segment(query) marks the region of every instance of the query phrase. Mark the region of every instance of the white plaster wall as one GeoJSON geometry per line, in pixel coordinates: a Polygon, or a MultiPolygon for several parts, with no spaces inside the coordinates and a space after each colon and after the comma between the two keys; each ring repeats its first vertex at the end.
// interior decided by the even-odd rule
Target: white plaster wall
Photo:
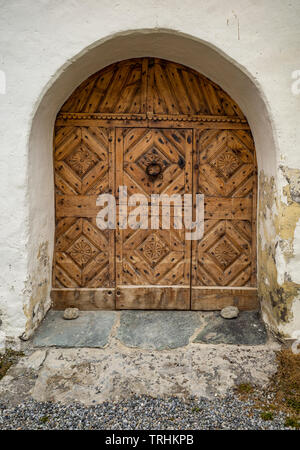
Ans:
{"type": "MultiPolygon", "coordinates": [[[[48,259],[52,258],[54,224],[53,219],[52,130],[57,111],[75,87],[89,75],[114,61],[139,56],[156,56],[183,63],[201,72],[219,84],[237,101],[247,117],[253,132],[257,150],[259,169],[276,178],[279,197],[282,190],[282,181],[277,181],[278,165],[283,163],[290,168],[300,168],[299,131],[300,96],[291,93],[292,72],[300,68],[300,0],[209,0],[150,0],[146,2],[135,0],[0,0],[0,69],[6,73],[7,93],[0,96],[1,176],[1,227],[0,314],[8,337],[15,338],[24,333],[28,319],[25,313],[33,297],[38,296],[48,275],[46,266],[42,267],[39,251],[42,244],[48,242],[48,259]]],[[[49,305],[50,283],[42,293],[45,308],[37,309],[34,320],[36,325],[49,305]]],[[[300,326],[296,316],[289,326],[288,333],[300,326]]],[[[281,275],[287,270],[286,263],[282,261],[279,268],[281,275]]],[[[299,248],[299,234],[294,248],[299,248]]],[[[28,328],[25,337],[31,333],[28,328]]]]}

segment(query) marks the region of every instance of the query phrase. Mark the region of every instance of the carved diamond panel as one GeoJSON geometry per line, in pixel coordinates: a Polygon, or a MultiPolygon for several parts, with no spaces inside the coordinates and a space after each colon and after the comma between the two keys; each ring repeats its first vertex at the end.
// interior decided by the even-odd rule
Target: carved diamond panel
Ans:
{"type": "Polygon", "coordinates": [[[109,191],[110,177],[109,171],[111,166],[109,148],[109,131],[105,129],[96,127],[63,127],[56,130],[55,143],[55,181],[57,194],[92,195],[109,191]]]}
{"type": "MultiPolygon", "coordinates": [[[[180,194],[185,192],[185,185],[187,181],[185,180],[184,173],[186,151],[185,147],[187,144],[186,139],[186,130],[177,130],[155,129],[151,130],[147,129],[136,129],[133,134],[132,130],[128,129],[124,134],[124,155],[123,164],[124,172],[119,184],[128,186],[128,196],[137,193],[142,193],[146,195],[166,193],[170,195],[174,193],[180,194]],[[160,176],[154,179],[147,175],[146,168],[152,163],[158,163],[162,170],[160,176]]],[[[188,144],[190,147],[191,141],[188,144]]]]}
{"type": "Polygon", "coordinates": [[[206,220],[203,239],[194,244],[194,260],[193,285],[216,286],[239,286],[248,285],[252,274],[251,232],[246,231],[242,224],[243,221],[217,220],[206,220]]]}
{"type": "Polygon", "coordinates": [[[98,157],[87,149],[80,145],[68,158],[64,161],[81,177],[87,173],[96,163],[99,159],[98,157]]]}
{"type": "Polygon", "coordinates": [[[199,168],[197,172],[197,186],[198,192],[203,192],[206,196],[217,197],[248,197],[252,195],[253,188],[256,179],[254,149],[252,141],[247,131],[239,130],[206,130],[200,134],[197,143],[197,163],[199,168]]]}
{"type": "Polygon", "coordinates": [[[97,127],[62,127],[55,130],[55,173],[56,195],[56,240],[53,277],[53,284],[55,288],[102,287],[110,287],[114,285],[114,270],[110,270],[114,263],[113,245],[110,249],[110,240],[113,236],[114,230],[103,232],[96,226],[95,220],[99,209],[96,204],[96,196],[103,192],[108,192],[113,186],[112,182],[113,178],[110,155],[110,131],[106,129],[97,127]],[[89,205],[85,210],[82,205],[89,205]]]}
{"type": "MultiPolygon", "coordinates": [[[[189,254],[185,250],[185,246],[189,248],[189,244],[185,244],[182,236],[173,230],[168,232],[161,230],[154,232],[146,230],[126,230],[126,234],[123,230],[122,253],[122,259],[117,259],[117,284],[124,285],[180,285],[187,284],[189,280],[189,254]]],[[[119,253],[117,249],[117,258],[119,253]]]]}
{"type": "Polygon", "coordinates": [[[156,234],[152,234],[145,239],[145,240],[137,249],[152,267],[154,267],[160,261],[169,253],[169,249],[166,243],[161,240],[156,234]]]}
{"type": "Polygon", "coordinates": [[[114,280],[111,279],[109,268],[109,240],[107,235],[99,230],[93,220],[69,218],[65,218],[60,220],[57,225],[54,279],[54,286],[67,288],[76,287],[99,287],[112,286],[114,280]]]}

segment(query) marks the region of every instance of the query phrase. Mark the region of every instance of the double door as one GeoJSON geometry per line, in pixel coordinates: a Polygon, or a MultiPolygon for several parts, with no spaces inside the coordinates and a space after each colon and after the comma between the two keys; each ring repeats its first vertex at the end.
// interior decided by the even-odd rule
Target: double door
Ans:
{"type": "MultiPolygon", "coordinates": [[[[200,309],[196,303],[204,289],[255,287],[254,214],[254,189],[256,181],[254,148],[250,133],[244,130],[196,130],[190,129],[73,127],[59,127],[55,134],[56,233],[53,278],[54,304],[59,308],[77,303],[83,309],[103,308],[108,309],[200,309]],[[186,229],[184,225],[184,194],[190,194],[195,199],[195,193],[203,193],[205,198],[204,235],[201,240],[186,239],[186,229]],[[107,230],[99,229],[97,219],[100,207],[96,205],[99,194],[112,194],[115,200],[116,226],[107,230]],[[153,197],[171,199],[170,208],[153,207],[153,197]]],[[[191,204],[191,217],[195,220],[195,200],[191,204]]]]}

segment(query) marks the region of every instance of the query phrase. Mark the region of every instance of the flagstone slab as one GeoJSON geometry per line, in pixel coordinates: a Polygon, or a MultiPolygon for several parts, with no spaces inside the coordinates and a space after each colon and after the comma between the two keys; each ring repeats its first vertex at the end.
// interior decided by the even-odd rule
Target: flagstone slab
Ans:
{"type": "Polygon", "coordinates": [[[74,320],[63,320],[63,311],[54,311],[50,310],[46,317],[37,331],[33,339],[33,345],[37,347],[70,347],[105,347],[108,343],[109,337],[117,316],[117,313],[113,311],[88,311],[80,312],[79,317],[74,320]]]}
{"type": "Polygon", "coordinates": [[[193,342],[197,343],[218,344],[250,345],[255,345],[266,344],[268,337],[266,328],[257,311],[242,311],[237,318],[229,319],[225,319],[221,317],[220,313],[210,313],[205,316],[205,320],[206,324],[196,337],[193,342]]]}
{"type": "Polygon", "coordinates": [[[200,313],[193,311],[135,311],[122,311],[120,317],[120,323],[116,337],[125,345],[129,347],[135,347],[139,348],[161,350],[182,347],[188,345],[190,339],[197,329],[201,327],[202,322],[200,313]]]}

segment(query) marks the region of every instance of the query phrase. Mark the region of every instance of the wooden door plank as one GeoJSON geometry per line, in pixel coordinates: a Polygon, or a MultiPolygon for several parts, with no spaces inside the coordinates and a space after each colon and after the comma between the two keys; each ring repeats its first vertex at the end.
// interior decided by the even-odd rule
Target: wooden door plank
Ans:
{"type": "Polygon", "coordinates": [[[259,306],[258,298],[256,289],[226,289],[222,288],[216,289],[198,289],[194,287],[192,289],[192,303],[191,310],[206,310],[211,311],[216,310],[220,310],[227,306],[237,306],[241,310],[256,310],[259,306]]]}
{"type": "MultiPolygon", "coordinates": [[[[194,138],[196,152],[194,156],[194,192],[205,192],[205,232],[201,241],[193,243],[192,265],[193,269],[192,289],[199,286],[234,286],[239,287],[256,286],[256,231],[256,197],[256,181],[255,177],[256,169],[254,145],[249,132],[242,130],[233,131],[225,130],[216,131],[208,129],[204,131],[196,130],[194,138]]],[[[228,298],[232,295],[225,291],[228,298]]],[[[207,298],[204,305],[208,305],[207,298]]]]}
{"type": "MultiPolygon", "coordinates": [[[[124,130],[117,130],[118,141],[117,150],[118,167],[116,171],[117,184],[130,186],[127,192],[131,194],[131,184],[135,193],[148,194],[148,200],[151,193],[166,193],[171,186],[171,193],[177,193],[192,192],[192,130],[171,131],[165,130],[124,130]],[[146,173],[147,165],[154,161],[163,164],[163,175],[161,181],[150,180],[146,173]],[[182,157],[184,162],[180,168],[178,164],[182,157]],[[138,141],[135,137],[136,132],[138,136],[138,141]]],[[[131,285],[131,295],[134,290],[134,286],[143,285],[145,290],[137,292],[140,300],[141,292],[146,292],[148,285],[151,292],[153,285],[162,288],[154,295],[160,295],[165,299],[167,288],[162,285],[169,285],[170,290],[174,286],[190,285],[190,254],[191,242],[184,239],[184,232],[180,230],[164,230],[161,213],[161,209],[158,209],[158,223],[159,229],[121,230],[117,231],[117,253],[116,273],[117,287],[131,285]]],[[[173,205],[170,209],[170,224],[172,229],[174,221],[174,209],[173,205]]],[[[190,300],[189,294],[184,294],[188,296],[179,307],[185,309],[190,300]]],[[[147,295],[142,305],[149,302],[151,297],[147,295]]],[[[158,301],[158,297],[153,296],[154,305],[158,301]]],[[[122,300],[120,308],[128,303],[122,300]]],[[[132,212],[133,207],[128,207],[128,213],[132,212]]],[[[165,306],[165,300],[161,300],[161,304],[165,306]]],[[[154,308],[150,303],[149,306],[150,310],[154,308]]],[[[135,305],[134,295],[131,299],[135,305]]],[[[169,294],[172,302],[173,294],[169,294]]],[[[126,295],[130,292],[126,290],[126,295]]]]}
{"type": "Polygon", "coordinates": [[[55,310],[63,310],[66,308],[75,307],[83,311],[102,310],[115,310],[115,303],[114,298],[115,290],[110,288],[85,289],[83,288],[81,289],[52,289],[51,293],[52,307],[55,310]]]}
{"type": "Polygon", "coordinates": [[[116,308],[119,309],[166,310],[190,310],[190,287],[160,287],[155,286],[143,287],[118,286],[116,293],[116,308]]]}

